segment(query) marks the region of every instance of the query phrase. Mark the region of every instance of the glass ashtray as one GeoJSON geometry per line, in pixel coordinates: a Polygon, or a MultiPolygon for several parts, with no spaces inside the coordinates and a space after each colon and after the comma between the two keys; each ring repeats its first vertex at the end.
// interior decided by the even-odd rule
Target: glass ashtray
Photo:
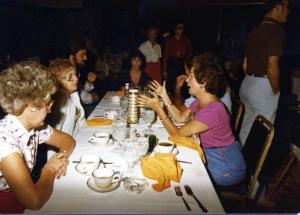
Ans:
{"type": "Polygon", "coordinates": [[[145,190],[148,186],[149,184],[146,179],[132,178],[126,178],[124,181],[124,187],[126,191],[133,193],[139,194],[145,190]]]}

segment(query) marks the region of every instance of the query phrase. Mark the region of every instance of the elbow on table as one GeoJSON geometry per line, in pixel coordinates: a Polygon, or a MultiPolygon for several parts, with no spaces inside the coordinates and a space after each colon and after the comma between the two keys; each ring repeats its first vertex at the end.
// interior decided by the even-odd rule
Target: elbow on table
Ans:
{"type": "Polygon", "coordinates": [[[44,204],[44,202],[42,202],[39,198],[35,198],[37,199],[34,199],[28,203],[29,204],[24,205],[26,209],[33,210],[37,210],[41,209],[44,204]]]}

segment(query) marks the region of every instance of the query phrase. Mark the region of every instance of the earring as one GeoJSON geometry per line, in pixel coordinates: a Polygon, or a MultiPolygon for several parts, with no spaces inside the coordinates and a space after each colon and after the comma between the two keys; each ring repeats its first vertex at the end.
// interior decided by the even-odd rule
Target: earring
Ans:
{"type": "Polygon", "coordinates": [[[31,108],[30,111],[32,112],[36,112],[36,108],[31,108]]]}

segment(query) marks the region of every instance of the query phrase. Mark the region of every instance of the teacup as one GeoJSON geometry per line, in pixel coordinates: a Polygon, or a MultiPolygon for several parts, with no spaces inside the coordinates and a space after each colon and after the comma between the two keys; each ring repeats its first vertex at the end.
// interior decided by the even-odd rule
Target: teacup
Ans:
{"type": "Polygon", "coordinates": [[[166,141],[159,141],[156,147],[156,151],[160,153],[170,153],[174,150],[175,144],[173,142],[165,140],[166,141]]]}
{"type": "Polygon", "coordinates": [[[89,138],[89,141],[93,143],[102,144],[106,144],[109,140],[110,134],[106,132],[96,132],[93,136],[89,138]]]}
{"type": "Polygon", "coordinates": [[[77,167],[78,171],[80,171],[82,173],[89,175],[91,175],[93,171],[97,168],[100,161],[100,158],[96,155],[84,155],[80,158],[80,162],[77,167]]]}
{"type": "Polygon", "coordinates": [[[104,113],[104,117],[108,119],[114,120],[114,119],[118,114],[118,112],[116,111],[109,111],[104,113]]]}
{"type": "Polygon", "coordinates": [[[120,96],[113,96],[109,98],[111,99],[110,100],[114,103],[119,104],[120,102],[120,96]]]}
{"type": "Polygon", "coordinates": [[[107,168],[97,168],[99,169],[95,169],[92,174],[96,186],[97,186],[101,188],[105,188],[111,185],[112,183],[120,181],[121,178],[120,173],[114,171],[114,170],[107,168]]]}

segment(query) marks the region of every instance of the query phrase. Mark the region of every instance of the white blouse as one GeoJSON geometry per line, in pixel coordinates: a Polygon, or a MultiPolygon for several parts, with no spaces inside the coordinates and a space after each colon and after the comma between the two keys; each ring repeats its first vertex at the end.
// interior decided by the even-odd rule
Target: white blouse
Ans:
{"type": "MultiPolygon", "coordinates": [[[[49,125],[42,129],[32,129],[31,131],[27,131],[15,115],[7,114],[0,122],[0,161],[7,156],[15,152],[20,153],[23,157],[26,164],[30,172],[31,172],[33,168],[36,161],[37,151],[38,144],[44,143],[49,139],[53,132],[52,128],[49,125]]],[[[3,175],[0,170],[0,191],[5,190],[9,188],[3,175]]]]}
{"type": "Polygon", "coordinates": [[[140,51],[145,55],[147,64],[148,62],[157,63],[162,56],[161,52],[161,48],[159,44],[156,43],[153,47],[151,43],[151,42],[147,40],[147,41],[141,44],[139,48],[140,51]]]}

